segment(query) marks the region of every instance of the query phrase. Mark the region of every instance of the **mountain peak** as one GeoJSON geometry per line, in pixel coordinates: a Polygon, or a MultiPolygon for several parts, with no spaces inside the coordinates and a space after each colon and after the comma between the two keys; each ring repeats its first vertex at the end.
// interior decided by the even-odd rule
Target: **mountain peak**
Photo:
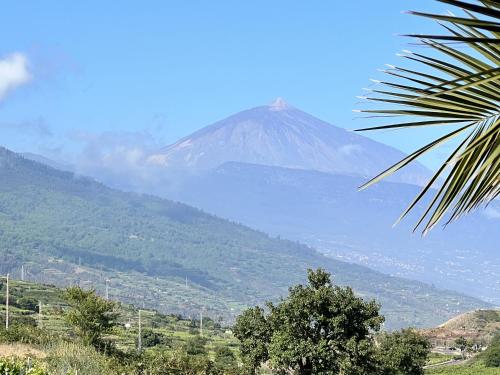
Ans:
{"type": "MultiPolygon", "coordinates": [[[[205,170],[217,167],[228,161],[275,166],[297,169],[315,170],[321,172],[354,175],[365,177],[375,175],[388,166],[403,158],[404,154],[397,150],[362,136],[330,124],[289,105],[283,98],[279,97],[269,105],[256,107],[240,112],[206,127],[150,155],[148,159],[152,164],[168,167],[177,170],[184,170],[188,168],[195,170],[205,170]]],[[[428,174],[425,168],[416,164],[399,175],[396,181],[421,184],[426,181],[428,174]]]]}
{"type": "Polygon", "coordinates": [[[270,110],[275,111],[279,111],[289,109],[291,106],[281,97],[277,97],[273,102],[269,104],[269,106],[270,110]]]}

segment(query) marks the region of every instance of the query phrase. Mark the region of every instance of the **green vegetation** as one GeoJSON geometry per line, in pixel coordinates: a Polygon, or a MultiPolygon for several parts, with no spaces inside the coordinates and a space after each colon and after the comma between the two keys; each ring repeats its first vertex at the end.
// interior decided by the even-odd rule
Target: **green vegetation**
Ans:
{"type": "Polygon", "coordinates": [[[309,284],[291,287],[289,296],[276,304],[269,303],[267,312],[259,308],[248,309],[239,318],[233,332],[240,341],[240,346],[232,334],[209,318],[203,320],[203,337],[199,321],[173,316],[166,316],[150,310],[141,310],[142,324],[142,351],[137,351],[138,323],[139,310],[129,305],[104,300],[91,290],[86,291],[76,287],[61,290],[51,286],[15,281],[11,285],[12,299],[30,298],[41,302],[43,316],[29,309],[13,306],[10,312],[11,324],[9,331],[0,326],[0,358],[3,343],[24,345],[37,352],[9,359],[9,363],[25,365],[29,356],[35,369],[42,372],[34,374],[66,375],[70,374],[93,375],[97,373],[142,375],[183,374],[233,375],[245,373],[267,373],[265,362],[271,366],[274,374],[296,368],[298,374],[364,374],[369,373],[382,375],[405,374],[406,369],[420,369],[427,354],[426,341],[413,331],[407,330],[374,338],[384,318],[379,314],[379,305],[373,300],[367,302],[356,296],[350,288],[331,285],[329,273],[319,269],[308,274],[309,284]],[[380,350],[375,343],[376,339],[380,341],[380,350]],[[397,353],[388,358],[387,353],[397,353]]]}
{"type": "MultiPolygon", "coordinates": [[[[216,322],[209,318],[203,319],[203,337],[199,334],[200,322],[172,315],[167,316],[151,310],[141,309],[142,325],[142,352],[137,353],[138,320],[139,310],[131,306],[104,300],[92,291],[86,291],[74,286],[62,291],[52,286],[16,281],[12,281],[10,288],[12,301],[16,301],[21,298],[32,298],[42,302],[42,315],[41,320],[37,312],[14,305],[10,309],[11,327],[6,331],[4,326],[0,326],[0,357],[2,357],[1,344],[26,345],[38,354],[33,354],[39,367],[51,375],[75,375],[77,370],[79,375],[94,375],[98,373],[113,374],[169,374],[173,373],[190,374],[237,374],[238,360],[236,339],[216,322]]],[[[6,360],[3,362],[25,366],[27,362],[26,355],[6,360]]],[[[34,373],[40,375],[46,372],[34,373]]]]}
{"type": "Polygon", "coordinates": [[[11,375],[47,375],[47,372],[43,369],[35,365],[33,365],[24,361],[13,359],[0,359],[0,374],[11,375]]]}
{"type": "Polygon", "coordinates": [[[241,355],[248,373],[255,374],[264,363],[268,363],[276,373],[293,373],[301,375],[318,374],[378,374],[383,375],[422,374],[430,348],[428,341],[415,331],[409,329],[380,336],[376,345],[373,336],[379,329],[384,319],[379,313],[379,306],[374,300],[367,302],[355,296],[351,289],[332,285],[329,274],[323,270],[308,271],[308,286],[298,285],[290,288],[289,296],[276,305],[268,303],[268,314],[259,308],[248,309],[238,318],[233,332],[241,343],[241,355]]]}
{"type": "Polygon", "coordinates": [[[86,291],[78,287],[69,287],[64,294],[64,299],[71,307],[65,316],[66,320],[71,324],[82,341],[86,345],[91,345],[97,348],[102,348],[105,344],[102,338],[103,335],[111,332],[116,325],[116,320],[118,316],[113,302],[107,301],[97,296],[93,290],[86,291]]]}
{"type": "Polygon", "coordinates": [[[465,359],[467,351],[471,349],[473,344],[471,340],[468,340],[461,336],[459,338],[455,340],[455,346],[460,350],[462,358],[465,359]]]}
{"type": "MultiPolygon", "coordinates": [[[[478,354],[464,363],[459,365],[452,365],[432,368],[427,370],[425,374],[456,375],[474,375],[478,374],[491,375],[496,375],[500,374],[500,334],[497,334],[492,340],[485,351],[478,354]]],[[[469,346],[469,341],[462,337],[457,340],[460,348],[464,350],[469,346]]],[[[492,314],[488,314],[490,319],[494,319],[496,317],[492,314]]],[[[442,362],[442,360],[437,360],[437,356],[434,363],[442,362]]],[[[432,362],[427,363],[432,365],[432,362]]]]}
{"type": "Polygon", "coordinates": [[[490,367],[495,367],[500,369],[500,334],[497,334],[493,339],[488,347],[485,352],[481,353],[478,357],[484,361],[485,366],[490,367]]]}
{"type": "Polygon", "coordinates": [[[453,365],[438,367],[431,369],[426,370],[425,373],[427,375],[499,375],[500,371],[498,368],[488,367],[481,361],[473,361],[473,362],[461,365],[453,365]]]}
{"type": "Polygon", "coordinates": [[[482,0],[472,3],[459,0],[438,0],[456,6],[462,11],[459,15],[450,14],[445,15],[413,12],[414,14],[438,21],[448,32],[444,35],[410,35],[437,54],[406,52],[403,57],[420,65],[420,69],[392,66],[385,72],[392,77],[397,77],[399,81],[380,82],[380,87],[373,90],[367,100],[387,105],[378,109],[363,110],[363,112],[384,117],[403,117],[398,123],[367,128],[363,130],[406,128],[429,126],[439,126],[445,129],[450,128],[449,132],[416,151],[383,172],[364,185],[366,187],[395,172],[429,151],[453,139],[459,139],[454,149],[423,190],[403,213],[402,219],[427,192],[435,196],[416,225],[415,230],[425,219],[424,232],[430,230],[450,211],[449,222],[493,200],[499,193],[499,163],[498,154],[500,147],[498,140],[500,133],[500,80],[498,38],[500,6],[499,1],[482,0]],[[444,181],[436,194],[431,188],[441,177],[444,181]]]}
{"type": "Polygon", "coordinates": [[[454,355],[448,354],[444,354],[432,352],[428,354],[426,365],[432,365],[442,363],[454,359],[454,355]]]}
{"type": "Polygon", "coordinates": [[[412,329],[405,329],[400,332],[396,332],[389,334],[383,334],[378,338],[379,344],[378,350],[381,361],[385,366],[385,373],[397,375],[400,374],[410,374],[419,375],[424,373],[423,368],[426,365],[430,349],[430,344],[427,339],[412,329]]]}
{"type": "Polygon", "coordinates": [[[250,373],[254,373],[260,368],[261,364],[269,359],[268,349],[268,345],[271,339],[272,334],[270,324],[265,314],[263,309],[258,307],[247,309],[239,316],[233,329],[234,335],[240,342],[240,350],[245,367],[250,373]]]}
{"type": "Polygon", "coordinates": [[[303,282],[305,269],[323,267],[334,274],[336,283],[353,287],[357,294],[366,298],[377,296],[386,319],[386,328],[397,328],[411,325],[419,327],[436,325],[460,312],[468,311],[486,305],[481,301],[452,292],[441,291],[422,283],[387,276],[360,266],[341,262],[322,256],[308,247],[292,242],[271,238],[264,234],[209,215],[184,205],[152,197],[115,191],[89,179],[58,171],[23,158],[4,149],[0,149],[0,274],[9,273],[20,280],[22,264],[29,280],[63,286],[74,285],[95,289],[103,296],[108,278],[110,294],[114,299],[185,316],[197,316],[201,309],[206,309],[206,315],[219,318],[229,324],[244,307],[276,299],[285,294],[289,285],[303,282]]]}

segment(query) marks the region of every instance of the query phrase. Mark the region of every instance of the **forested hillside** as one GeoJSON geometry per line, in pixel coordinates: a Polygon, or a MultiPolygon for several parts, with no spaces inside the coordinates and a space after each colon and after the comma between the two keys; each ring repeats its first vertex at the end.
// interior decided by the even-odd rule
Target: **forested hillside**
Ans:
{"type": "Polygon", "coordinates": [[[62,172],[26,159],[5,149],[0,149],[0,273],[8,272],[20,279],[22,265],[27,279],[65,285],[76,283],[85,286],[92,286],[103,292],[106,278],[112,295],[124,301],[139,303],[173,313],[197,314],[204,307],[206,314],[231,319],[242,307],[278,297],[286,291],[288,286],[303,280],[306,268],[324,267],[333,274],[335,283],[352,285],[361,296],[378,298],[389,327],[414,326],[431,326],[459,313],[488,305],[479,300],[452,292],[441,291],[425,284],[387,276],[364,267],[330,259],[305,246],[292,242],[273,238],[240,225],[217,218],[185,205],[149,196],[119,192],[89,179],[62,172]]]}

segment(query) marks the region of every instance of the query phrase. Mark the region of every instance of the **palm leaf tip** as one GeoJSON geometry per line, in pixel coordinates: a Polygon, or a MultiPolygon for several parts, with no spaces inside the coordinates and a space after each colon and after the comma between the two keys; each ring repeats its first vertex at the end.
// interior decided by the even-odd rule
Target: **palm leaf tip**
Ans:
{"type": "Polygon", "coordinates": [[[389,64],[383,72],[399,81],[370,80],[386,89],[370,90],[370,97],[359,97],[374,103],[384,103],[384,108],[356,111],[369,113],[375,117],[401,117],[405,119],[395,123],[373,126],[355,131],[391,129],[428,126],[459,126],[458,130],[453,128],[443,137],[426,145],[384,171],[359,188],[364,189],[405,167],[444,142],[448,142],[458,134],[465,135],[465,140],[455,147],[446,162],[438,169],[429,182],[396,222],[396,224],[414,209],[425,195],[434,195],[414,229],[422,225],[424,235],[447,216],[446,224],[490,202],[497,197],[500,191],[500,49],[499,45],[500,27],[500,2],[484,0],[476,3],[457,0],[437,0],[463,9],[465,15],[451,13],[442,15],[420,12],[407,12],[415,15],[433,19],[446,29],[446,33],[442,35],[408,34],[417,39],[426,47],[439,53],[441,57],[405,50],[399,56],[422,65],[422,70],[409,69],[389,64]],[[443,181],[438,190],[431,188],[438,181],[443,181]],[[459,48],[451,47],[450,41],[461,44],[459,48]]]}

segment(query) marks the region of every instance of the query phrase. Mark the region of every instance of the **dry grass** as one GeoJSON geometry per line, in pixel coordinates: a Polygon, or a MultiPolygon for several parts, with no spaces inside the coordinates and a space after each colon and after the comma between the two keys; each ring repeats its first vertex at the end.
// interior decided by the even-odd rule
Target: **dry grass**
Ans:
{"type": "Polygon", "coordinates": [[[29,358],[27,357],[36,358],[43,358],[46,356],[45,353],[29,345],[23,344],[19,344],[0,344],[0,357],[4,357],[8,358],[12,357],[23,358],[29,358]]]}
{"type": "Polygon", "coordinates": [[[434,343],[446,343],[451,346],[455,340],[462,336],[475,342],[482,343],[487,345],[496,332],[500,332],[500,310],[477,310],[472,312],[466,313],[458,316],[435,328],[427,329],[420,331],[434,343]]]}

